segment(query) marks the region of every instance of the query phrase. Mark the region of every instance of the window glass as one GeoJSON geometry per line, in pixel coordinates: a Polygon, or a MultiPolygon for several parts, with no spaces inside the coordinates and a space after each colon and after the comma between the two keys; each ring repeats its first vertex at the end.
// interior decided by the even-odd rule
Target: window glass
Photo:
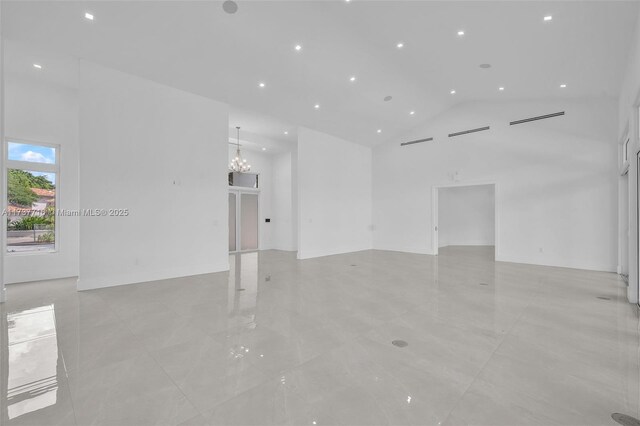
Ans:
{"type": "Polygon", "coordinates": [[[56,149],[52,147],[14,142],[8,142],[8,160],[23,161],[28,162],[52,164],[56,164],[56,149]]]}
{"type": "Polygon", "coordinates": [[[229,185],[232,186],[251,188],[259,188],[259,175],[254,173],[250,173],[242,172],[244,173],[236,172],[229,172],[228,177],[229,185]]]}
{"type": "Polygon", "coordinates": [[[6,208],[3,212],[6,228],[6,251],[10,253],[55,251],[57,242],[56,216],[59,164],[59,149],[49,145],[9,140],[6,145],[7,158],[4,171],[6,180],[6,208]]]}
{"type": "Polygon", "coordinates": [[[9,168],[7,172],[7,208],[6,212],[7,230],[7,252],[50,251],[55,250],[55,222],[56,200],[56,173],[39,172],[9,168]]]}

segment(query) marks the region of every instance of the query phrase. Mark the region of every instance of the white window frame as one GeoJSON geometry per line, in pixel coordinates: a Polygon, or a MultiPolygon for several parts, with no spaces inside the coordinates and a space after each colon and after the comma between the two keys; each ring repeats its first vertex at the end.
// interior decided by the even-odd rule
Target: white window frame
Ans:
{"type": "MultiPolygon", "coordinates": [[[[45,142],[26,140],[18,138],[5,137],[3,149],[5,153],[4,160],[3,171],[5,178],[4,197],[2,204],[4,210],[8,209],[8,170],[13,169],[56,174],[55,193],[55,209],[59,210],[60,186],[61,177],[60,174],[60,154],[61,148],[59,144],[54,144],[45,142]],[[55,164],[12,160],[9,159],[9,143],[15,143],[36,146],[47,147],[55,149],[55,164]]],[[[7,222],[4,217],[2,221],[2,230],[4,237],[4,253],[9,256],[27,256],[57,254],[60,248],[60,223],[56,215],[54,229],[54,248],[50,250],[34,251],[12,252],[8,250],[7,231],[7,222]]]]}

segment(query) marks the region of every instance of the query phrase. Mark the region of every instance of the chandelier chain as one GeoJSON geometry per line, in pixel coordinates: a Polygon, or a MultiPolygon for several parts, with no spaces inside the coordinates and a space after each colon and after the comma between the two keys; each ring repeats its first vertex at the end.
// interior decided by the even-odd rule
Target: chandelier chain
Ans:
{"type": "Polygon", "coordinates": [[[237,126],[237,144],[236,155],[230,164],[229,171],[243,173],[251,171],[251,165],[247,163],[247,160],[242,158],[240,147],[240,143],[239,134],[240,128],[241,127],[237,126]]]}

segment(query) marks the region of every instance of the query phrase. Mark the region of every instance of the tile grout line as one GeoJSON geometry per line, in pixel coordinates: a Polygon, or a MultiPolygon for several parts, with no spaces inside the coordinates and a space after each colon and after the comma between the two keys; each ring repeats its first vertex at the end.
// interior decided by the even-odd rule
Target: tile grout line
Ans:
{"type": "MultiPolygon", "coordinates": [[[[69,394],[69,398],[74,419],[74,423],[78,426],[78,423],[76,411],[73,394],[72,395],[70,380],[69,375],[69,371],[66,364],[64,352],[60,346],[58,346],[60,352],[60,355],[62,359],[62,365],[64,369],[65,373],[66,383],[66,387],[69,394]]],[[[57,320],[54,313],[54,326],[56,329],[56,344],[58,345],[57,326],[57,320]]]]}
{"type": "MultiPolygon", "coordinates": [[[[257,365],[250,361],[249,362],[252,366],[257,368],[266,378],[264,381],[241,392],[236,395],[234,395],[220,401],[206,410],[208,412],[214,410],[221,405],[262,385],[282,374],[285,372],[273,373],[269,373],[257,365]]],[[[151,351],[145,345],[145,350],[158,365],[171,382],[180,392],[193,407],[197,411],[200,416],[206,419],[205,411],[200,410],[188,397],[166,371],[162,365],[158,361],[151,351]]],[[[220,345],[223,343],[216,341],[211,335],[207,334],[207,337],[211,339],[215,343],[220,345]]],[[[301,364],[302,365],[315,359],[315,357],[301,364]]],[[[268,329],[276,334],[281,334],[274,330],[268,329]]],[[[296,366],[284,371],[288,371],[298,367],[296,366]]],[[[198,416],[197,415],[185,420],[186,421],[198,416]]],[[[267,326],[262,328],[268,328],[267,326]]]]}
{"type": "MultiPolygon", "coordinates": [[[[154,355],[147,345],[142,344],[145,352],[156,364],[160,369],[165,376],[169,381],[177,390],[198,414],[195,416],[189,417],[180,423],[183,423],[192,419],[198,416],[198,415],[203,416],[203,414],[196,406],[187,396],[168,373],[154,355]]],[[[131,335],[137,338],[137,337],[126,324],[124,319],[114,310],[115,315],[117,316],[131,335]]],[[[162,302],[154,302],[160,304],[166,307],[168,311],[176,315],[181,315],[172,310],[166,303],[162,302]]]]}
{"type": "MultiPolygon", "coordinates": [[[[509,329],[503,336],[498,344],[491,354],[475,375],[472,380],[442,421],[442,422],[446,422],[454,411],[459,405],[462,400],[469,390],[477,380],[480,375],[485,369],[488,364],[493,358],[495,354],[499,349],[515,327],[519,323],[521,319],[524,315],[525,311],[528,307],[532,305],[535,300],[533,300],[525,306],[522,310],[521,314],[518,316],[509,329]]],[[[540,296],[539,295],[535,295],[536,299],[540,296]]]]}
{"type": "MultiPolygon", "coordinates": [[[[499,357],[498,362],[505,353],[497,354],[504,342],[508,337],[512,337],[510,344],[520,335],[513,335],[513,330],[518,326],[525,314],[527,314],[527,319],[522,325],[528,324],[536,315],[538,305],[546,301],[548,297],[552,297],[553,293],[551,290],[553,286],[547,280],[543,278],[540,283],[545,285],[543,289],[527,294],[522,294],[522,299],[518,295],[519,303],[525,302],[529,299],[528,303],[521,305],[520,311],[516,309],[509,312],[509,317],[510,323],[505,324],[505,327],[494,327],[498,330],[502,330],[502,333],[492,335],[498,339],[494,342],[494,347],[493,351],[489,346],[484,352],[486,357],[485,362],[475,363],[478,370],[475,374],[467,375],[467,378],[471,377],[467,386],[462,388],[458,387],[460,394],[456,396],[457,392],[452,396],[451,401],[453,405],[449,411],[441,414],[445,416],[442,421],[450,421],[457,418],[458,413],[463,415],[467,413],[468,403],[469,399],[464,399],[468,392],[472,398],[476,395],[470,391],[476,383],[482,384],[487,378],[486,374],[482,379],[478,378],[487,370],[488,365],[496,355],[499,357]],[[534,311],[528,311],[533,305],[534,311]]],[[[266,378],[257,385],[253,386],[239,394],[228,398],[216,405],[215,408],[208,408],[202,411],[192,404],[194,414],[186,419],[181,421],[186,423],[195,421],[197,422],[201,417],[205,417],[203,413],[212,413],[219,410],[220,404],[224,404],[237,397],[245,394],[250,391],[255,391],[256,395],[263,395],[262,389],[271,389],[270,385],[265,385],[270,379],[284,374],[288,376],[296,374],[298,369],[302,368],[309,363],[313,362],[319,358],[325,356],[333,350],[338,350],[351,344],[348,340],[344,342],[328,351],[320,349],[320,353],[302,363],[293,366],[289,365],[277,373],[268,374],[265,370],[259,370],[265,373],[266,378]],[[259,393],[255,388],[262,386],[259,393]]],[[[284,309],[288,311],[284,315],[292,324],[295,318],[290,314],[297,312],[293,307],[294,305],[303,308],[311,301],[313,301],[313,297],[309,298],[302,303],[297,294],[309,296],[315,294],[322,296],[325,293],[317,293],[314,291],[309,291],[309,287],[302,285],[307,283],[301,279],[293,279],[289,280],[284,280],[282,287],[275,288],[276,292],[273,296],[285,296],[288,298],[284,309]]],[[[365,331],[349,332],[348,334],[355,336],[355,339],[359,340],[363,338],[370,339],[366,337],[370,332],[379,330],[389,324],[398,323],[401,318],[409,313],[418,312],[424,312],[421,306],[416,305],[408,309],[404,308],[404,303],[402,306],[401,313],[394,313],[395,309],[392,310],[392,317],[387,319],[376,325],[369,325],[365,331]]],[[[166,383],[167,388],[170,389],[169,382],[177,387],[180,392],[179,394],[175,394],[174,399],[179,399],[179,395],[183,394],[186,401],[191,402],[177,385],[176,382],[182,382],[182,376],[174,374],[177,377],[175,382],[168,374],[167,371],[171,371],[170,364],[163,364],[168,366],[166,371],[159,361],[162,361],[162,356],[163,352],[160,351],[152,345],[141,345],[145,350],[141,352],[150,356],[163,371],[170,381],[166,383]]],[[[385,294],[371,291],[375,281],[369,277],[359,276],[353,279],[358,286],[359,290],[367,293],[367,300],[372,299],[378,300],[384,299],[385,294]],[[360,285],[365,281],[367,285],[360,285]]],[[[279,320],[271,324],[268,317],[264,317],[267,321],[268,325],[264,327],[279,335],[289,338],[293,336],[289,327],[282,327],[279,320]]],[[[128,319],[125,323],[121,318],[119,314],[112,310],[114,307],[118,307],[118,300],[110,302],[109,311],[114,313],[116,320],[126,328],[129,334],[142,337],[147,336],[141,332],[133,333],[129,324],[133,324],[128,319]]],[[[278,308],[279,304],[276,302],[276,298],[271,296],[262,300],[258,300],[257,304],[252,308],[256,313],[256,306],[265,306],[268,308],[278,308]]],[[[497,314],[501,304],[491,298],[492,304],[480,304],[483,310],[488,309],[492,310],[494,317],[500,316],[497,314]]],[[[451,289],[437,289],[436,296],[442,294],[453,296],[457,295],[460,286],[456,285],[451,289]]],[[[329,290],[340,292],[347,295],[351,295],[351,288],[340,286],[335,288],[333,283],[329,290]]],[[[336,324],[345,324],[354,320],[361,319],[359,315],[356,316],[340,317],[336,324]]],[[[368,305],[358,306],[358,311],[370,313],[370,307],[374,312],[381,313],[375,308],[375,304],[370,306],[368,305]]],[[[337,331],[339,328],[334,329],[332,325],[325,330],[323,330],[328,332],[335,331],[335,335],[340,337],[340,341],[347,333],[337,331]]],[[[94,329],[96,326],[90,323],[93,321],[83,321],[79,329],[94,329]]],[[[295,387],[295,379],[291,383],[294,385],[291,389],[292,393],[285,392],[285,399],[290,398],[294,395],[297,390],[295,387]]],[[[408,291],[399,298],[399,301],[406,301],[413,300],[410,295],[411,293],[408,291]]],[[[408,281],[402,280],[401,285],[406,286],[412,290],[416,289],[412,281],[408,281]]],[[[386,410],[383,410],[384,416],[379,417],[388,423],[389,419],[386,410]]],[[[448,324],[457,329],[465,329],[461,324],[448,324]]],[[[510,296],[514,296],[510,292],[506,292],[507,300],[507,304],[511,304],[510,296]]],[[[287,414],[287,422],[293,422],[294,414],[287,414]]],[[[203,424],[207,422],[211,423],[213,420],[207,417],[200,420],[203,424]]],[[[424,294],[420,293],[420,296],[426,300],[427,296],[434,297],[432,293],[424,294]]],[[[103,300],[108,297],[108,294],[98,295],[99,300],[103,300]]],[[[173,310],[169,307],[170,311],[181,317],[185,315],[173,310]]],[[[213,339],[215,343],[222,343],[214,338],[208,333],[204,333],[209,337],[213,339]]],[[[163,302],[158,302],[161,306],[168,307],[168,301],[163,302]]],[[[69,354],[76,354],[73,346],[71,344],[69,354]]],[[[82,418],[82,406],[79,406],[78,414],[82,418]]],[[[411,273],[422,273],[422,269],[414,268],[416,270],[411,273]]],[[[177,415],[172,421],[176,423],[180,422],[179,418],[177,415]]],[[[121,310],[122,315],[128,315],[128,310],[121,310]]],[[[300,349],[300,345],[294,345],[292,350],[300,349]]],[[[71,405],[74,412],[74,419],[76,414],[72,399],[71,405]]],[[[452,299],[451,304],[461,306],[452,299]]],[[[242,402],[247,400],[246,396],[237,402],[242,402]]],[[[427,284],[430,288],[434,285],[432,281],[427,284]]],[[[64,355],[65,354],[61,354],[63,363],[66,361],[64,355]]],[[[166,330],[163,327],[159,332],[163,334],[166,330]]],[[[68,388],[75,387],[68,381],[68,388]]],[[[264,323],[257,318],[255,320],[256,323],[264,323]]],[[[450,303],[447,297],[443,302],[450,303]]],[[[314,320],[322,319],[319,317],[313,317],[314,320]]],[[[161,347],[172,346],[174,345],[160,345],[161,347]]],[[[566,294],[562,293],[563,297],[568,295],[568,289],[566,294]]],[[[306,336],[306,330],[300,334],[306,336]]],[[[640,406],[636,406],[636,410],[640,410],[640,406]]],[[[368,395],[369,389],[364,389],[368,395]]],[[[386,309],[382,313],[389,313],[386,309]]],[[[197,296],[191,299],[198,300],[197,296]]],[[[309,340],[315,340],[311,336],[309,340]]],[[[243,410],[241,405],[238,409],[243,410]]],[[[412,306],[411,303],[405,306],[412,306]]],[[[463,300],[463,305],[467,303],[463,300]]],[[[272,311],[268,310],[265,314],[272,311]]],[[[257,294],[260,295],[260,289],[257,294]]],[[[328,309],[325,309],[321,312],[324,312],[328,309]]],[[[70,331],[73,331],[74,325],[70,331]]],[[[69,417],[69,423],[72,421],[69,417]]],[[[465,276],[461,278],[467,279],[465,276]]],[[[496,365],[492,363],[492,367],[496,365]]],[[[314,326],[313,330],[317,329],[314,326]]],[[[73,362],[73,359],[68,360],[73,362]]],[[[509,280],[513,279],[511,276],[509,280]]],[[[329,313],[334,312],[330,310],[329,313]]],[[[175,410],[179,413],[181,411],[175,410]]],[[[321,302],[319,299],[317,302],[321,302]]],[[[498,321],[494,320],[494,323],[498,321]]],[[[316,350],[310,353],[316,352],[316,350]]],[[[76,417],[76,423],[78,421],[76,417]]],[[[339,299],[334,300],[339,301],[339,299]]]]}
{"type": "MultiPolygon", "coordinates": [[[[111,304],[101,294],[96,295],[101,299],[109,311],[113,313],[118,320],[118,322],[124,329],[129,334],[135,339],[139,338],[131,330],[124,319],[116,310],[112,309],[111,304]]],[[[152,354],[146,345],[142,344],[145,354],[152,358],[156,364],[169,380],[172,385],[176,387],[179,392],[184,396],[186,401],[199,413],[199,411],[184,394],[180,388],[179,388],[152,354]]],[[[70,389],[70,385],[68,382],[71,402],[74,413],[74,419],[77,421],[75,409],[75,405],[73,402],[73,396],[70,389]]],[[[164,302],[158,302],[166,307],[169,308],[164,302]]],[[[78,372],[82,371],[78,365],[77,373],[78,372]]],[[[129,359],[134,359],[139,357],[139,355],[131,358],[129,359]]],[[[100,368],[101,367],[95,367],[91,369],[100,368]]],[[[122,360],[115,363],[121,362],[126,360],[122,360]]],[[[63,363],[64,361],[64,352],[63,354],[63,363]]],[[[186,421],[190,420],[190,418],[185,420],[186,421]]]]}
{"type": "MultiPolygon", "coordinates": [[[[275,373],[270,373],[264,370],[257,365],[252,363],[256,367],[265,375],[266,379],[265,381],[248,389],[247,389],[242,392],[216,404],[207,411],[211,411],[214,410],[221,405],[231,400],[239,397],[272,380],[277,379],[278,376],[285,375],[291,372],[316,360],[320,357],[336,350],[341,347],[346,346],[349,342],[344,342],[337,347],[330,350],[323,354],[319,354],[305,361],[300,364],[275,373]]],[[[368,332],[385,324],[390,321],[388,321],[376,327],[373,327],[367,331],[368,332]]],[[[355,338],[363,338],[366,333],[361,333],[355,338]]],[[[203,417],[205,414],[198,410],[203,417]]],[[[269,329],[270,330],[279,334],[279,332],[269,329]]]]}
{"type": "Polygon", "coordinates": [[[162,372],[168,379],[169,381],[178,391],[185,399],[194,409],[198,414],[187,419],[180,423],[183,423],[192,419],[198,416],[198,415],[203,416],[203,413],[196,406],[187,396],[167,372],[157,359],[153,355],[151,351],[145,346],[145,350],[150,357],[151,357],[162,372]]]}
{"type": "MultiPolygon", "coordinates": [[[[60,345],[59,348],[61,354],[64,370],[65,368],[66,383],[69,394],[69,397],[74,419],[76,426],[78,424],[75,401],[71,387],[71,381],[69,375],[69,371],[65,357],[65,352],[60,345]]],[[[97,296],[107,308],[110,311],[119,318],[115,312],[110,308],[103,297],[98,294],[97,296]]],[[[80,331],[78,327],[76,327],[76,334],[79,340],[80,331]]],[[[81,371],[78,365],[76,373],[78,373],[81,371]]],[[[79,317],[79,310],[75,313],[77,313],[77,317],[79,317]]],[[[57,317],[56,319],[56,330],[57,332],[57,317]]],[[[56,342],[58,337],[56,332],[56,342]]],[[[78,318],[77,325],[79,325],[79,320],[78,318]]],[[[78,361],[80,358],[78,355],[78,361]]]]}

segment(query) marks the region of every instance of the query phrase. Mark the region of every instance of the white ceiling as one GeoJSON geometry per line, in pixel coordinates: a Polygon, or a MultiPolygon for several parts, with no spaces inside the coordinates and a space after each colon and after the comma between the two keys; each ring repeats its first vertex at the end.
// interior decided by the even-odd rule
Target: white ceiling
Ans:
{"type": "Polygon", "coordinates": [[[267,147],[270,152],[275,152],[291,151],[294,147],[297,141],[297,126],[290,123],[290,122],[267,115],[268,111],[266,113],[244,108],[239,108],[232,105],[230,109],[229,116],[230,137],[236,140],[236,126],[241,126],[241,139],[249,139],[261,147],[267,147]]]}
{"type": "MultiPolygon", "coordinates": [[[[284,139],[272,139],[264,136],[265,132],[256,133],[245,131],[241,129],[240,136],[241,149],[245,150],[260,151],[266,154],[277,154],[294,151],[296,150],[297,134],[294,135],[291,141],[284,139]]],[[[237,130],[234,128],[229,128],[229,144],[233,145],[237,145],[237,130]]],[[[243,120],[243,123],[249,123],[250,127],[253,127],[254,122],[250,120],[243,120]]],[[[261,118],[257,123],[259,124],[262,120],[261,118]]],[[[274,120],[274,124],[278,122],[278,120],[274,120]]]]}
{"type": "Polygon", "coordinates": [[[230,127],[241,125],[246,131],[272,139],[294,142],[296,125],[308,126],[362,144],[373,145],[405,133],[417,124],[460,102],[475,100],[617,96],[638,12],[638,2],[596,1],[583,2],[427,1],[238,1],[239,9],[235,15],[226,14],[218,1],[70,2],[2,1],[2,31],[7,39],[86,59],[231,104],[230,127]],[[83,18],[87,10],[96,16],[93,22],[83,18]],[[478,68],[481,63],[492,63],[491,69],[478,68]],[[544,15],[553,15],[552,22],[543,22],[544,15]],[[293,50],[296,43],[303,45],[301,52],[293,50]],[[390,102],[382,101],[386,95],[394,96],[390,102]],[[402,50],[395,47],[401,40],[405,45],[402,50]],[[358,76],[356,82],[348,81],[352,75],[358,76]],[[465,30],[464,38],[457,35],[459,30],[465,30]],[[257,87],[262,80],[267,87],[257,87]]]}

